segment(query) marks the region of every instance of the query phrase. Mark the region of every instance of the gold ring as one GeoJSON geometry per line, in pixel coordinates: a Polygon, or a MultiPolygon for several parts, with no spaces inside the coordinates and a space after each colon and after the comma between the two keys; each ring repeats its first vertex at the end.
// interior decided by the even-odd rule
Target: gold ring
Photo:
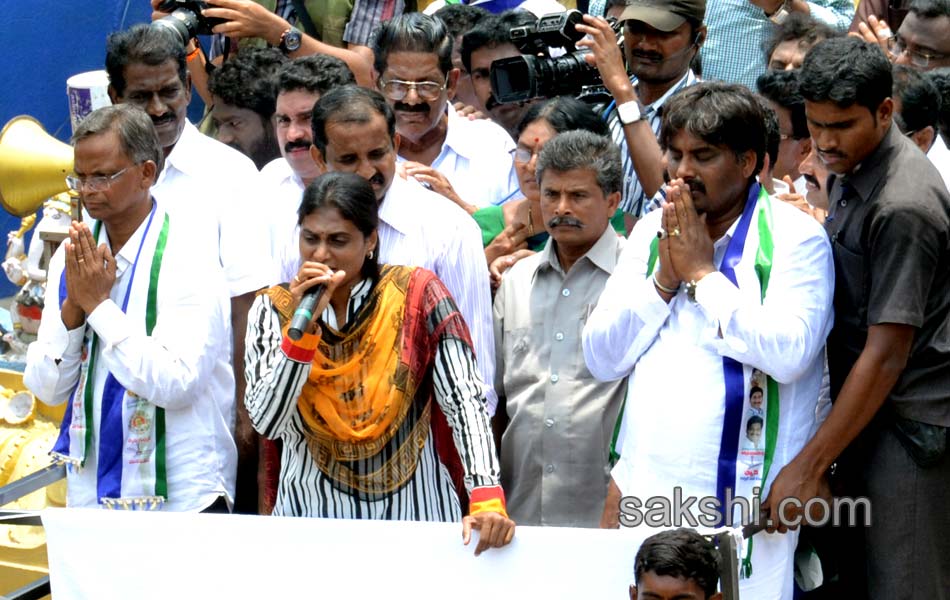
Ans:
{"type": "Polygon", "coordinates": [[[668,234],[671,236],[676,237],[681,235],[681,230],[677,227],[676,227],[668,234]]]}

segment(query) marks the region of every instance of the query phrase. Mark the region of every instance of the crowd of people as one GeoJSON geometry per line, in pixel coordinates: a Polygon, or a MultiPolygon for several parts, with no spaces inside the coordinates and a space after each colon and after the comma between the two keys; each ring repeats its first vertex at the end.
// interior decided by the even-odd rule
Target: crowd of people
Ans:
{"type": "MultiPolygon", "coordinates": [[[[946,448],[950,411],[950,0],[885,2],[840,0],[617,0],[578,2],[581,57],[599,78],[605,103],[562,96],[502,104],[491,88],[492,63],[525,52],[510,33],[564,7],[551,1],[410,4],[395,0],[320,2],[210,0],[201,18],[220,19],[210,39],[183,42],[166,28],[142,23],[108,36],[105,59],[113,105],[90,113],[73,134],[75,173],[66,179],[87,213],[50,261],[47,294],[38,339],[29,349],[25,382],[42,401],[68,406],[53,457],[69,465],[67,505],[341,518],[458,522],[477,553],[511,543],[518,525],[610,528],[629,523],[629,506],[673,496],[716,503],[713,527],[761,517],[764,526],[742,548],[741,597],[950,598],[950,462],[946,448]],[[834,498],[868,499],[850,526],[797,526],[816,518],[803,507],[834,498]],[[813,590],[796,578],[796,561],[815,552],[821,561],[825,584],[813,590]],[[194,92],[207,102],[206,118],[196,126],[186,117],[194,92]],[[739,498],[762,511],[748,516],[731,502],[739,498]]],[[[653,535],[639,550],[630,598],[717,598],[719,559],[709,541],[690,530],[653,535]]],[[[154,20],[169,18],[153,0],[154,20]]]]}

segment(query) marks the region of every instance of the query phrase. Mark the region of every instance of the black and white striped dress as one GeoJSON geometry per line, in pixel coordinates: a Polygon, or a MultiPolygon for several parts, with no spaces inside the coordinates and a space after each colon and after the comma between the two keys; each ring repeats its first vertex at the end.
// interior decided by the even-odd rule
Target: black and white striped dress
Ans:
{"type": "MultiPolygon", "coordinates": [[[[247,384],[245,402],[254,428],[265,437],[283,440],[280,480],[273,514],[279,516],[436,521],[458,521],[462,518],[460,503],[447,468],[439,461],[430,431],[420,455],[414,475],[404,486],[390,493],[373,498],[361,497],[343,490],[321,471],[312,459],[303,421],[297,406],[297,400],[310,372],[310,363],[301,363],[288,358],[281,348],[282,334],[279,316],[269,296],[261,294],[252,305],[248,322],[245,364],[247,384]]],[[[477,487],[499,485],[499,468],[479,377],[471,348],[458,339],[445,335],[439,340],[432,368],[434,396],[453,431],[453,438],[463,466],[465,487],[470,491],[477,487]]],[[[372,281],[366,279],[352,289],[346,319],[351,320],[369,296],[372,281]]],[[[335,312],[329,306],[322,316],[325,323],[337,330],[335,312]]],[[[367,471],[378,468],[380,462],[371,457],[362,461],[367,471]]]]}

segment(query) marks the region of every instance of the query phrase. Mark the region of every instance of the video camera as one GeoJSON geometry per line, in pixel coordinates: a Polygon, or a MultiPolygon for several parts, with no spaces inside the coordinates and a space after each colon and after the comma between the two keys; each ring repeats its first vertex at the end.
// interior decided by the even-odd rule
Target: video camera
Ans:
{"type": "MultiPolygon", "coordinates": [[[[586,35],[576,30],[575,25],[583,22],[583,14],[576,9],[565,12],[543,15],[535,24],[512,28],[509,32],[509,40],[522,52],[522,56],[507,58],[494,61],[491,65],[490,74],[492,92],[499,103],[521,102],[535,98],[571,95],[586,101],[600,101],[609,95],[603,87],[599,71],[585,61],[584,56],[590,53],[589,49],[576,50],[576,43],[586,35]],[[554,58],[549,55],[550,48],[565,48],[566,54],[554,58]]],[[[610,22],[621,46],[623,42],[620,24],[612,18],[610,22]]]]}
{"type": "Polygon", "coordinates": [[[201,12],[211,6],[202,0],[165,0],[156,8],[160,11],[171,13],[167,17],[154,21],[151,26],[166,29],[176,34],[185,47],[196,35],[211,35],[212,28],[227,21],[223,18],[205,18],[201,12]]]}

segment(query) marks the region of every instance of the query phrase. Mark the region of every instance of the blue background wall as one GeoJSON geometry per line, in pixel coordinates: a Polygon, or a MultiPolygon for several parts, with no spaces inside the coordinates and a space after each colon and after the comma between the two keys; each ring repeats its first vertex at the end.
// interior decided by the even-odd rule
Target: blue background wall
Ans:
{"type": "MultiPolygon", "coordinates": [[[[0,127],[16,115],[27,114],[38,119],[52,135],[67,142],[71,132],[66,92],[66,80],[74,74],[104,68],[105,40],[108,33],[126,28],[132,24],[150,21],[151,8],[148,0],[19,0],[3,2],[3,19],[0,23],[0,119],[0,127]]],[[[19,220],[0,209],[0,261],[5,250],[6,232],[19,228],[19,220]]],[[[16,289],[0,273],[0,296],[12,295],[16,289]]],[[[192,114],[201,112],[200,101],[194,93],[196,107],[192,105],[192,114]]]]}

